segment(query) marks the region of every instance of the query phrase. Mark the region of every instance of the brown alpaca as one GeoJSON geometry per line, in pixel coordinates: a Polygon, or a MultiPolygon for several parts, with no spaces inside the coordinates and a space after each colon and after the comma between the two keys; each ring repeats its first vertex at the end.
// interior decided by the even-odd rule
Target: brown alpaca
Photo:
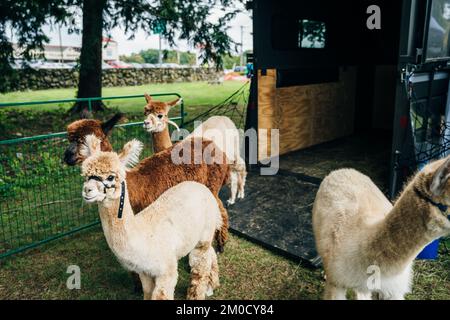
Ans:
{"type": "Polygon", "coordinates": [[[153,145],[153,152],[156,153],[160,151],[164,150],[172,146],[172,142],[170,136],[168,128],[168,124],[170,123],[174,125],[178,128],[176,124],[169,119],[168,112],[170,109],[178,104],[182,102],[181,97],[175,100],[167,103],[159,101],[153,100],[148,94],[144,94],[147,101],[147,104],[144,109],[144,115],[147,117],[144,121],[144,128],[151,132],[153,145]],[[153,130],[148,130],[151,128],[153,130]]]}
{"type": "MultiPolygon", "coordinates": [[[[201,183],[207,186],[216,198],[223,221],[222,229],[216,233],[217,251],[223,252],[224,245],[228,237],[228,214],[218,195],[221,188],[229,178],[229,167],[226,163],[225,157],[219,148],[215,147],[213,142],[208,140],[201,141],[197,139],[198,143],[202,146],[202,150],[215,150],[211,155],[215,159],[223,159],[207,165],[208,159],[201,159],[200,164],[188,164],[178,165],[173,163],[171,157],[172,150],[176,145],[143,160],[134,168],[127,173],[128,189],[132,208],[135,213],[139,212],[154,202],[159,196],[172,187],[184,181],[193,181],[201,183]]],[[[83,145],[85,136],[92,133],[101,140],[101,151],[112,151],[112,147],[108,139],[109,132],[120,119],[120,115],[116,115],[110,120],[104,123],[97,120],[79,120],[70,124],[67,129],[70,144],[64,155],[64,161],[69,165],[79,164],[86,159],[80,153],[80,149],[83,145]]],[[[179,143],[191,144],[191,158],[195,158],[194,147],[196,140],[179,143]]]]}
{"type": "Polygon", "coordinates": [[[370,299],[373,292],[379,293],[383,299],[403,299],[405,294],[410,291],[412,276],[412,265],[417,254],[429,243],[435,239],[450,234],[450,223],[447,217],[447,207],[450,203],[450,157],[430,163],[409,182],[393,206],[368,177],[352,169],[342,169],[333,172],[324,179],[318,191],[313,209],[313,224],[317,250],[322,258],[326,275],[325,299],[345,299],[347,289],[354,289],[359,299],[370,299]]]}
{"type": "MultiPolygon", "coordinates": [[[[231,191],[230,198],[227,202],[230,205],[235,204],[236,198],[244,198],[244,189],[247,174],[245,162],[240,156],[239,139],[240,141],[239,133],[233,121],[227,117],[223,116],[212,116],[201,125],[194,130],[185,140],[196,137],[214,141],[215,145],[223,151],[227,158],[227,162],[230,166],[230,178],[228,182],[231,191]]],[[[169,119],[169,111],[175,106],[182,102],[181,97],[168,103],[155,100],[149,95],[145,93],[145,98],[147,103],[144,108],[144,113],[145,117],[144,124],[144,129],[152,134],[153,148],[153,153],[159,152],[172,146],[168,125],[172,124],[179,130],[178,125],[169,119]]]]}

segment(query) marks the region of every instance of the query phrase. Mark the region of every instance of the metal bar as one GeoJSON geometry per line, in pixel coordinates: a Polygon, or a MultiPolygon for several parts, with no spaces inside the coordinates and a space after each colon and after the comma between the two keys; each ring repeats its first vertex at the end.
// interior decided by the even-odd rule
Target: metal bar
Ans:
{"type": "MultiPolygon", "coordinates": [[[[126,99],[139,98],[143,98],[145,95],[129,95],[125,96],[117,96],[103,97],[81,98],[64,99],[58,100],[36,101],[23,102],[5,103],[0,103],[0,108],[10,107],[23,106],[39,105],[46,104],[55,104],[60,103],[79,102],[100,101],[109,100],[126,99]]],[[[181,95],[177,93],[156,93],[151,95],[152,97],[169,96],[174,96],[181,97],[181,95]]]]}
{"type": "MultiPolygon", "coordinates": [[[[54,133],[42,135],[33,136],[29,137],[17,138],[6,140],[2,140],[0,141],[0,145],[5,145],[19,143],[23,142],[40,140],[59,137],[64,137],[68,134],[65,132],[61,132],[57,133],[54,133]]],[[[127,127],[137,125],[142,125],[143,121],[139,122],[137,122],[127,123],[114,126],[117,128],[122,127],[127,127]]],[[[171,117],[170,120],[181,120],[182,123],[184,119],[184,117],[182,116],[179,116],[175,117],[171,117]]]]}
{"type": "Polygon", "coordinates": [[[7,257],[24,251],[30,249],[34,248],[49,242],[75,233],[89,228],[97,225],[101,222],[100,221],[97,221],[90,223],[80,227],[75,228],[67,232],[56,235],[34,243],[17,248],[13,250],[8,251],[4,253],[0,254],[0,259],[6,258],[7,257]]]}
{"type": "Polygon", "coordinates": [[[23,142],[39,140],[51,138],[62,137],[66,136],[67,132],[61,132],[57,133],[54,133],[42,135],[33,136],[29,137],[17,138],[6,140],[4,140],[0,141],[0,145],[5,145],[19,143],[23,142]]]}

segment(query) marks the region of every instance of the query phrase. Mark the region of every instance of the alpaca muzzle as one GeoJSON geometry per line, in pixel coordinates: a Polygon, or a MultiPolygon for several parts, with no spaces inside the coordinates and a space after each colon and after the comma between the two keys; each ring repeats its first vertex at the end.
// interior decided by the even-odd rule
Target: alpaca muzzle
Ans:
{"type": "Polygon", "coordinates": [[[106,194],[102,191],[104,190],[99,190],[99,186],[101,189],[101,185],[98,184],[97,181],[90,180],[86,182],[85,182],[83,186],[82,195],[83,199],[88,203],[92,203],[98,201],[103,201],[106,196],[106,194]]]}
{"type": "Polygon", "coordinates": [[[63,162],[70,166],[73,166],[77,164],[79,160],[78,157],[78,146],[76,142],[72,142],[67,148],[64,153],[63,158],[63,162]]]}

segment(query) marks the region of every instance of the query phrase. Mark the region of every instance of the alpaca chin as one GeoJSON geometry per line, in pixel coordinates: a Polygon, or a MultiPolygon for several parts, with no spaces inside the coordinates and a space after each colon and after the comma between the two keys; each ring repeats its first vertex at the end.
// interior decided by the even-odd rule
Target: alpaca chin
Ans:
{"type": "Polygon", "coordinates": [[[164,131],[165,127],[163,125],[159,124],[156,127],[152,126],[145,126],[144,124],[144,128],[147,132],[152,133],[159,133],[164,131]]]}
{"type": "Polygon", "coordinates": [[[87,195],[83,193],[83,198],[86,203],[87,203],[103,202],[106,196],[104,194],[98,193],[92,196],[87,196],[87,195]]]}

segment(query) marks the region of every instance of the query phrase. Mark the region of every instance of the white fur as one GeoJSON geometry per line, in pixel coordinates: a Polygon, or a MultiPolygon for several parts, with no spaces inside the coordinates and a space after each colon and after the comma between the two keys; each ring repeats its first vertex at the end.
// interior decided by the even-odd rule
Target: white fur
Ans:
{"type": "Polygon", "coordinates": [[[98,154],[101,150],[101,140],[94,135],[95,134],[85,135],[84,143],[81,145],[80,150],[80,155],[84,157],[85,159],[93,155],[98,154]]]}
{"type": "MultiPolygon", "coordinates": [[[[412,276],[412,261],[399,270],[394,266],[381,266],[380,282],[381,287],[374,290],[368,287],[371,274],[370,265],[377,266],[381,261],[368,261],[368,243],[378,231],[378,227],[392,209],[392,205],[369,178],[352,169],[341,169],[333,172],[324,179],[317,193],[313,209],[313,224],[317,250],[323,259],[327,280],[325,299],[345,299],[346,289],[355,289],[358,297],[368,299],[373,291],[381,293],[384,299],[403,299],[405,293],[410,292],[412,276]]],[[[371,256],[377,256],[375,252],[370,252],[371,256]]]]}
{"type": "Polygon", "coordinates": [[[230,184],[231,194],[227,204],[234,204],[235,202],[237,192],[239,191],[238,198],[244,198],[245,193],[244,193],[247,171],[246,173],[245,162],[240,155],[240,137],[239,132],[234,123],[231,119],[225,116],[212,116],[195,129],[186,139],[194,137],[200,137],[204,139],[212,140],[221,151],[225,153],[230,165],[231,173],[229,184],[230,184]]]}
{"type": "MultiPolygon", "coordinates": [[[[107,242],[109,246],[120,262],[127,270],[136,272],[143,278],[149,277],[155,280],[155,288],[150,292],[145,292],[148,298],[157,298],[159,290],[165,293],[167,299],[173,299],[177,275],[177,261],[195,250],[198,245],[207,244],[207,251],[203,253],[210,265],[204,268],[210,270],[212,256],[216,254],[210,245],[216,230],[220,228],[222,221],[216,200],[209,190],[204,185],[194,182],[183,182],[168,190],[148,207],[134,216],[128,200],[126,199],[122,221],[118,220],[114,209],[112,213],[110,208],[100,204],[99,209],[102,225],[107,242]],[[158,285],[158,279],[164,280],[162,285],[158,285]]],[[[212,290],[212,286],[206,286],[205,293],[212,290]]]]}
{"type": "Polygon", "coordinates": [[[143,143],[136,139],[134,139],[126,143],[121,154],[119,154],[119,158],[120,158],[125,167],[130,168],[134,167],[138,162],[139,164],[139,157],[143,149],[143,143]]]}

